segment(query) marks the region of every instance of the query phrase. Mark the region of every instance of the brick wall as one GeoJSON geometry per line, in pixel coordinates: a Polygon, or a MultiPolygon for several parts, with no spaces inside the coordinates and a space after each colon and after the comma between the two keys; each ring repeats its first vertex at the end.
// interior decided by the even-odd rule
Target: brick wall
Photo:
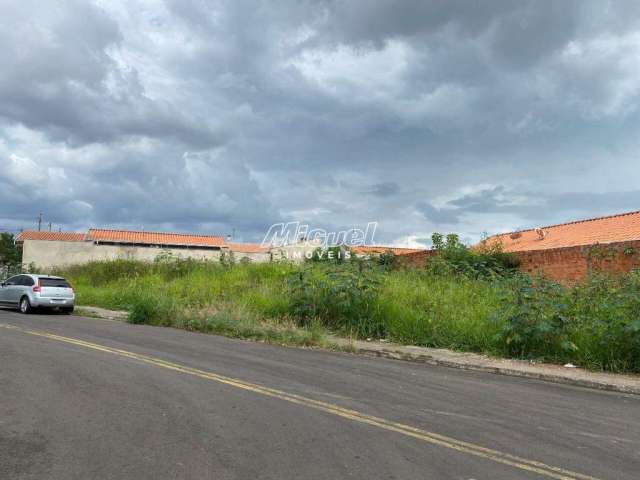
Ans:
{"type": "Polygon", "coordinates": [[[399,263],[403,265],[412,266],[424,266],[429,258],[436,254],[436,250],[426,250],[422,251],[406,254],[398,255],[397,258],[399,263]]]}
{"type": "MultiPolygon", "coordinates": [[[[559,248],[554,249],[514,252],[521,260],[521,270],[533,275],[542,274],[553,280],[564,282],[575,282],[587,277],[590,272],[624,273],[636,268],[640,268],[640,241],[559,248]]],[[[420,266],[425,264],[431,256],[435,255],[435,251],[429,250],[426,251],[403,255],[399,257],[401,263],[413,266],[420,266]]]]}
{"type": "Polygon", "coordinates": [[[573,282],[585,278],[590,272],[623,273],[640,267],[640,241],[605,244],[598,244],[590,246],[569,247],[544,250],[516,252],[521,261],[521,270],[533,274],[542,274],[556,281],[573,282]]]}

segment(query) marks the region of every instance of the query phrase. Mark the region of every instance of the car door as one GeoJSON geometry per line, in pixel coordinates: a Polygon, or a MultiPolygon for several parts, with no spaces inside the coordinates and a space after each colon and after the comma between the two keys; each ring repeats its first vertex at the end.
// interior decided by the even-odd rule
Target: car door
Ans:
{"type": "Polygon", "coordinates": [[[21,275],[18,281],[16,286],[14,299],[17,304],[24,294],[29,294],[30,287],[34,285],[34,281],[30,276],[26,275],[21,275]]]}
{"type": "Polygon", "coordinates": [[[5,304],[15,304],[19,301],[16,297],[19,293],[19,287],[20,275],[8,278],[5,283],[5,284],[0,290],[0,301],[5,304]]]}
{"type": "Polygon", "coordinates": [[[7,280],[3,280],[2,284],[0,287],[0,304],[6,302],[6,298],[8,290],[7,283],[9,279],[5,279],[7,280]]]}

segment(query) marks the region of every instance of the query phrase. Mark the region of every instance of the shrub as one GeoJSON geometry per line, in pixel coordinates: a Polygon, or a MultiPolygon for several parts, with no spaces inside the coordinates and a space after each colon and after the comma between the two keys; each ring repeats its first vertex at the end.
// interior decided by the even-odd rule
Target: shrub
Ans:
{"type": "Polygon", "coordinates": [[[450,234],[445,237],[438,233],[433,233],[432,238],[433,247],[438,254],[427,262],[427,267],[434,275],[443,275],[460,274],[475,278],[494,278],[511,275],[517,271],[520,262],[518,257],[510,253],[503,252],[500,244],[484,242],[479,247],[472,250],[462,243],[456,234],[450,234]]]}
{"type": "Polygon", "coordinates": [[[303,269],[292,274],[289,281],[290,311],[293,317],[298,319],[303,326],[317,319],[324,325],[333,329],[356,333],[361,336],[384,335],[384,328],[377,322],[375,312],[380,281],[380,274],[367,261],[344,264],[341,268],[327,268],[303,269]]]}
{"type": "Polygon", "coordinates": [[[571,294],[574,323],[574,341],[578,345],[577,358],[580,363],[594,368],[621,371],[640,371],[640,271],[634,271],[627,275],[620,276],[596,275],[573,287],[571,294]]]}
{"type": "Polygon", "coordinates": [[[171,316],[174,312],[173,304],[167,297],[160,295],[154,295],[147,292],[141,292],[129,306],[128,322],[135,324],[143,324],[170,325],[172,320],[171,316]]]}
{"type": "Polygon", "coordinates": [[[499,337],[507,354],[511,356],[546,358],[558,360],[577,350],[577,346],[570,340],[571,304],[565,288],[559,284],[541,278],[533,279],[527,275],[520,273],[504,283],[503,307],[498,314],[503,324],[499,337]]]}

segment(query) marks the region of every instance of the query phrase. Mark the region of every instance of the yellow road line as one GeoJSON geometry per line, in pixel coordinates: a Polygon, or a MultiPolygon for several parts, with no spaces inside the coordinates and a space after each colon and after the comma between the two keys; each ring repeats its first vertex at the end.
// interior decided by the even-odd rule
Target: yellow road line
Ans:
{"type": "Polygon", "coordinates": [[[318,410],[357,422],[397,433],[429,443],[486,459],[522,470],[538,474],[544,477],[560,480],[598,480],[593,477],[502,452],[421,429],[370,415],[354,410],[343,408],[337,405],[239,380],[234,378],[169,362],[162,359],[72,338],[0,323],[0,327],[28,334],[136,360],[148,364],[210,380],[244,390],[318,410]]]}

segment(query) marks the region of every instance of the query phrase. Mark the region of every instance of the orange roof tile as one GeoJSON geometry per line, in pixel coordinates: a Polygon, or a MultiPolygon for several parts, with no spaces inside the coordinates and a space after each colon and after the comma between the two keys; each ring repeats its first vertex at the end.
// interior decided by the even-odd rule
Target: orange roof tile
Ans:
{"type": "Polygon", "coordinates": [[[197,246],[203,246],[208,247],[217,246],[221,247],[225,245],[224,237],[220,236],[206,235],[196,235],[177,233],[169,233],[138,231],[115,230],[103,229],[90,229],[87,238],[88,240],[108,242],[139,244],[164,245],[197,246]]]}
{"type": "Polygon", "coordinates": [[[19,233],[16,237],[16,242],[22,242],[25,240],[37,240],[60,241],[84,241],[87,235],[83,233],[67,232],[34,231],[27,230],[19,233]]]}
{"type": "Polygon", "coordinates": [[[640,211],[626,213],[572,222],[533,229],[501,234],[490,237],[487,242],[501,242],[505,252],[540,250],[576,246],[582,246],[640,240],[640,211]]]}
{"type": "Polygon", "coordinates": [[[267,253],[270,251],[270,247],[264,247],[259,244],[251,243],[227,243],[227,245],[232,252],[245,253],[267,253]]]}
{"type": "Polygon", "coordinates": [[[349,248],[353,253],[360,254],[382,254],[390,251],[396,255],[403,255],[410,254],[422,251],[426,249],[408,248],[399,247],[381,246],[370,246],[367,245],[363,246],[354,246],[349,248]]]}

